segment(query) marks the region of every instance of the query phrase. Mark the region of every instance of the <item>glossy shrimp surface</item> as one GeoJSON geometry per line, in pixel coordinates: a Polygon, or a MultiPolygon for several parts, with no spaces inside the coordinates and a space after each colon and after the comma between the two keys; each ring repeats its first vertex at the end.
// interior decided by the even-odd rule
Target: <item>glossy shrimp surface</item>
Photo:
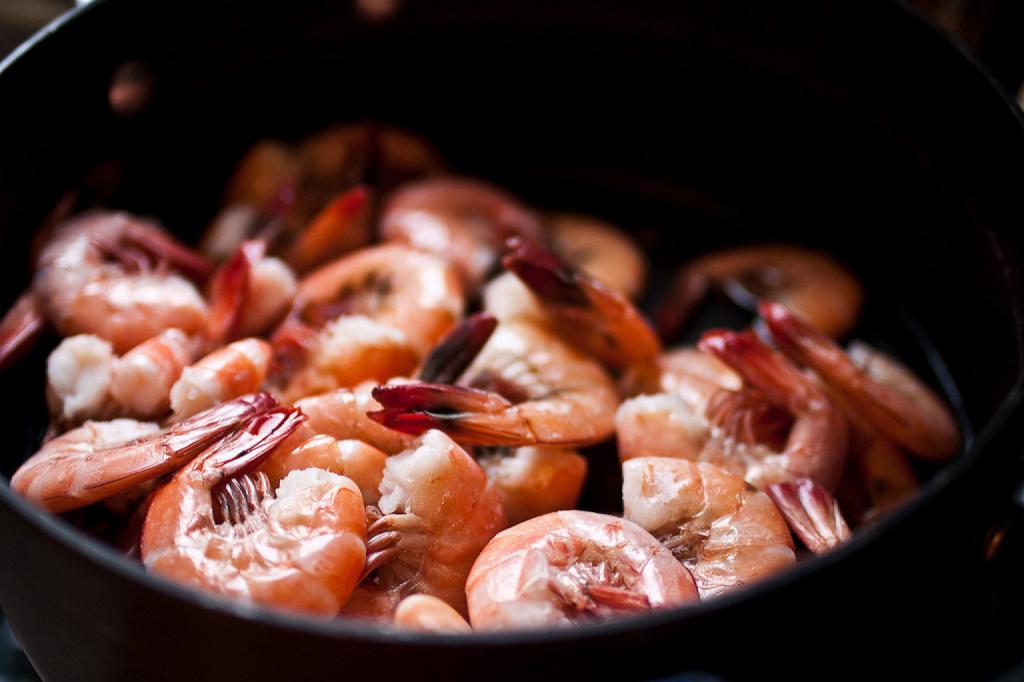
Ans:
{"type": "Polygon", "coordinates": [[[210,266],[205,260],[178,243],[154,225],[126,214],[96,211],[81,215],[61,225],[39,256],[33,290],[47,318],[63,335],[92,334],[111,342],[115,352],[122,353],[169,328],[176,328],[190,334],[204,331],[208,317],[207,306],[193,283],[178,273],[201,278],[209,274],[210,266]]]}
{"type": "Polygon", "coordinates": [[[409,596],[401,601],[395,611],[394,624],[400,628],[424,632],[443,633],[467,633],[471,631],[470,626],[462,616],[444,601],[428,595],[418,594],[409,596]]]}
{"type": "Polygon", "coordinates": [[[537,240],[543,239],[543,230],[539,218],[513,197],[501,190],[481,181],[450,177],[441,177],[424,180],[401,187],[389,197],[382,211],[381,232],[386,240],[398,241],[449,260],[457,267],[466,291],[475,291],[496,266],[507,238],[518,235],[537,240]]]}
{"type": "Polygon", "coordinates": [[[260,389],[268,373],[272,355],[272,349],[269,343],[260,339],[252,338],[230,344],[214,351],[183,370],[170,390],[170,401],[175,417],[181,419],[219,403],[260,389]]]}
{"type": "Polygon", "coordinates": [[[517,448],[477,448],[475,454],[477,461],[497,489],[510,524],[515,524],[551,512],[576,508],[588,469],[586,458],[574,449],[525,446],[517,448]]]}
{"type": "Polygon", "coordinates": [[[486,546],[473,566],[466,588],[471,625],[478,630],[514,629],[569,625],[584,620],[682,604],[697,599],[697,588],[690,574],[661,543],[635,523],[616,517],[584,511],[561,511],[534,518],[502,532],[486,546]]]}
{"type": "Polygon", "coordinates": [[[301,280],[295,310],[275,336],[275,346],[286,355],[297,355],[298,368],[289,379],[284,394],[291,400],[336,388],[353,386],[367,379],[382,381],[409,373],[461,315],[464,306],[462,293],[453,270],[441,259],[398,245],[386,245],[363,250],[324,266],[301,280]]]}
{"type": "Polygon", "coordinates": [[[754,489],[741,479],[713,465],[672,458],[644,457],[627,460],[623,465],[623,498],[625,518],[635,522],[658,538],[691,573],[703,598],[739,587],[789,567],[795,563],[795,552],[786,521],[767,494],[754,489]]]}
{"type": "Polygon", "coordinates": [[[373,616],[390,618],[399,600],[411,594],[427,594],[439,598],[460,612],[465,612],[466,582],[471,566],[483,548],[507,523],[498,492],[474,460],[456,443],[439,431],[430,431],[405,451],[388,459],[380,486],[379,512],[368,527],[367,577],[357,591],[364,593],[353,598],[372,605],[373,616]]]}
{"type": "Polygon", "coordinates": [[[89,422],[48,442],[16,471],[11,480],[12,489],[37,504],[51,511],[64,511],[84,506],[126,491],[177,469],[236,428],[240,423],[266,412],[277,404],[269,394],[252,394],[221,404],[163,430],[155,425],[126,420],[107,422],[89,422]]]}
{"type": "Polygon", "coordinates": [[[500,325],[459,381],[466,386],[415,384],[381,386],[373,394],[385,408],[370,416],[391,428],[411,433],[420,433],[432,427],[443,430],[460,442],[484,445],[583,445],[602,441],[612,434],[618,397],[614,383],[598,363],[574,350],[546,329],[524,322],[509,322],[500,325]]]}
{"type": "Polygon", "coordinates": [[[146,517],[141,546],[142,561],[149,571],[178,582],[247,601],[331,618],[340,610],[358,580],[365,557],[365,526],[362,497],[353,481],[317,468],[293,471],[273,490],[265,478],[249,474],[297,424],[301,416],[297,411],[278,410],[248,421],[237,433],[208,449],[155,494],[146,517]]]}

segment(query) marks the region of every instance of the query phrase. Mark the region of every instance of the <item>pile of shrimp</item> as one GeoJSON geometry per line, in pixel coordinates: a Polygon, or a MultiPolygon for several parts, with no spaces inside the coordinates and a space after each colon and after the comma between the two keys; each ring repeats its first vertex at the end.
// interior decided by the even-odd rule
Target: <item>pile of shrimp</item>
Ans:
{"type": "Polygon", "coordinates": [[[12,476],[11,488],[43,509],[78,521],[95,509],[117,520],[119,549],[158,576],[236,600],[328,618],[366,619],[434,633],[568,625],[694,603],[783,572],[801,557],[830,551],[913,495],[919,483],[913,459],[945,461],[961,449],[961,433],[947,405],[925,382],[896,359],[862,342],[838,343],[856,326],[863,300],[858,280],[830,256],[793,245],[752,245],[704,254],[684,264],[650,320],[636,302],[646,289],[646,256],[628,233],[594,216],[541,212],[487,181],[450,175],[437,151],[413,133],[376,124],[346,124],[296,142],[260,141],[242,159],[198,248],[183,245],[154,220],[100,208],[58,214],[35,258],[35,279],[0,324],[0,366],[7,366],[31,345],[59,336],[46,367],[51,425],[43,444],[12,476]],[[749,329],[705,329],[697,346],[665,347],[704,299],[724,296],[758,316],[749,329]],[[621,515],[578,510],[591,459],[609,454],[613,443],[621,466],[621,515]]]}

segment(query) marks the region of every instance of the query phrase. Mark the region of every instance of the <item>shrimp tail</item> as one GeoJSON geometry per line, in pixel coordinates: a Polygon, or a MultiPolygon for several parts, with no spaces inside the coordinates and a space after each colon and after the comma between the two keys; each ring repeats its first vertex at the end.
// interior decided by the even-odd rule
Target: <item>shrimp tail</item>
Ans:
{"type": "Polygon", "coordinates": [[[771,485],[768,489],[769,494],[786,519],[790,527],[809,550],[820,555],[849,540],[851,532],[842,514],[837,501],[822,487],[809,478],[802,478],[792,482],[784,482],[771,485]]]}
{"type": "Polygon", "coordinates": [[[363,245],[369,238],[369,222],[372,193],[366,185],[357,185],[340,194],[326,206],[298,236],[291,246],[285,259],[287,263],[300,273],[305,272],[320,264],[363,245]]]}
{"type": "Polygon", "coordinates": [[[750,330],[739,332],[717,329],[704,333],[699,344],[700,349],[720,359],[730,366],[771,403],[799,412],[823,396],[800,371],[781,354],[771,349],[750,330]]]}
{"type": "Polygon", "coordinates": [[[960,449],[961,441],[955,422],[944,406],[935,397],[935,411],[941,413],[941,418],[929,419],[919,416],[915,405],[908,405],[908,400],[892,388],[869,378],[833,340],[809,323],[780,304],[765,300],[760,306],[759,311],[775,340],[784,351],[819,374],[827,384],[836,388],[849,408],[873,425],[881,432],[913,453],[925,459],[943,460],[953,456],[960,449]]]}
{"type": "Polygon", "coordinates": [[[509,252],[501,261],[505,269],[512,272],[543,301],[562,306],[585,308],[592,306],[586,286],[588,282],[583,278],[577,270],[553,253],[541,247],[534,242],[518,237],[512,237],[506,242],[509,252]]]}
{"type": "Polygon", "coordinates": [[[260,466],[280,443],[294,432],[305,419],[300,409],[292,407],[278,407],[263,414],[253,416],[228,436],[208,449],[198,466],[215,471],[226,479],[230,479],[247,474],[260,466]]]}
{"type": "Polygon", "coordinates": [[[418,374],[418,379],[423,382],[445,384],[453,384],[474,360],[491,336],[497,326],[497,319],[489,313],[479,313],[464,319],[433,348],[423,363],[418,374]]]}
{"type": "Polygon", "coordinates": [[[38,305],[38,300],[31,291],[21,295],[0,322],[0,371],[4,370],[31,348],[45,329],[47,325],[46,320],[38,305]]]}
{"type": "Polygon", "coordinates": [[[439,384],[401,384],[379,386],[371,393],[384,409],[366,413],[371,419],[391,429],[418,436],[431,429],[441,430],[459,442],[470,444],[507,445],[535,442],[537,438],[527,424],[517,416],[513,405],[498,394],[468,387],[439,384]]]}
{"type": "Polygon", "coordinates": [[[168,235],[158,230],[144,229],[137,225],[133,224],[128,227],[126,235],[126,241],[143,252],[170,266],[175,270],[198,282],[205,282],[214,271],[214,264],[206,257],[186,247],[168,235]]]}
{"type": "Polygon", "coordinates": [[[225,343],[236,339],[238,331],[247,302],[253,262],[262,257],[266,247],[265,242],[258,240],[251,240],[243,243],[215,274],[210,282],[210,298],[212,302],[209,325],[209,334],[211,339],[219,343],[225,343]]]}

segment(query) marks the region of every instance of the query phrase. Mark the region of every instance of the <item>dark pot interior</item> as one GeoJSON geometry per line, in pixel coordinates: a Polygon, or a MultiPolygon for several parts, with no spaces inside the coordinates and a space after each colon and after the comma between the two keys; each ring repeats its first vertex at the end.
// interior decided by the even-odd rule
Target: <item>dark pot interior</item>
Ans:
{"type": "MultiPolygon", "coordinates": [[[[389,21],[367,21],[345,3],[194,3],[107,0],[66,23],[0,72],[0,290],[6,303],[26,286],[31,233],[56,199],[96,167],[117,168],[122,180],[108,204],[155,216],[184,237],[195,237],[212,214],[232,165],[251,142],[266,135],[293,138],[335,121],[369,119],[407,126],[435,142],[458,172],[490,178],[540,206],[600,214],[633,231],[649,249],[660,280],[691,255],[719,245],[756,241],[791,241],[827,249],[848,263],[868,287],[860,335],[889,347],[947,392],[969,437],[969,452],[933,477],[921,499],[832,556],[719,603],[571,632],[450,639],[387,635],[363,625],[319,624],[239,609],[153,581],[106,550],[68,533],[64,523],[36,515],[0,485],[0,600],[34,664],[50,679],[209,676],[256,679],[352,671],[377,676],[432,669],[459,676],[575,673],[654,675],[683,670],[812,674],[835,659],[837,641],[849,653],[865,619],[878,624],[870,651],[849,664],[856,668],[895,654],[919,672],[963,663],[949,621],[922,617],[940,598],[957,617],[983,619],[949,585],[972,580],[949,566],[949,556],[979,551],[985,510],[1007,492],[1020,465],[1021,428],[1012,421],[1022,366],[1018,293],[1021,166],[1024,138],[1016,112],[961,53],[897,5],[846,2],[672,3],[406,2],[389,21]],[[106,102],[110,77],[126,60],[141,60],[156,75],[153,105],[136,117],[115,117],[106,102]],[[917,631],[928,646],[907,642],[906,630],[917,631]]],[[[10,399],[0,421],[10,438],[0,469],[7,476],[36,445],[45,423],[42,350],[4,376],[10,399]]],[[[608,506],[617,486],[612,464],[609,482],[587,490],[593,506],[608,506]]]]}

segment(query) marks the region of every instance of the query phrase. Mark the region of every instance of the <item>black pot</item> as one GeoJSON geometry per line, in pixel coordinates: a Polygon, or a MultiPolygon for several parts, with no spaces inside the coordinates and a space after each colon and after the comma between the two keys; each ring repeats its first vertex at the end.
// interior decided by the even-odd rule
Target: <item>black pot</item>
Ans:
{"type": "MultiPolygon", "coordinates": [[[[38,512],[0,483],[0,604],[33,663],[45,679],[313,679],[423,675],[463,678],[656,676],[681,671],[712,671],[728,676],[824,676],[912,670],[916,675],[995,671],[1002,661],[970,653],[969,636],[999,637],[988,607],[977,599],[987,524],[1020,475],[1022,341],[1019,225],[1024,224],[1024,132],[1017,110],[963,53],[899,4],[854,2],[662,2],[399,0],[392,15],[373,17],[337,0],[302,3],[205,2],[106,0],[58,21],[0,67],[0,275],[5,303],[26,286],[30,235],[54,201],[83,178],[121,177],[109,204],[156,216],[185,237],[194,237],[214,210],[232,163],[260,136],[298,136],[330,122],[365,118],[410,126],[437,144],[457,170],[503,183],[538,205],[592,211],[633,229],[650,248],[660,277],[698,250],[750,240],[789,240],[828,249],[850,264],[866,283],[868,305],[860,334],[887,344],[946,391],[968,437],[966,452],[933,475],[918,498],[841,549],[756,586],[701,605],[569,630],[452,637],[397,633],[364,623],[318,622],[234,604],[165,583],[55,517],[38,512]],[[107,99],[111,77],[129,59],[145,65],[155,85],[149,106],[136,115],[114,114],[107,99]]],[[[36,446],[44,423],[42,350],[3,377],[8,406],[0,415],[9,445],[0,464],[8,476],[36,446]]]]}

